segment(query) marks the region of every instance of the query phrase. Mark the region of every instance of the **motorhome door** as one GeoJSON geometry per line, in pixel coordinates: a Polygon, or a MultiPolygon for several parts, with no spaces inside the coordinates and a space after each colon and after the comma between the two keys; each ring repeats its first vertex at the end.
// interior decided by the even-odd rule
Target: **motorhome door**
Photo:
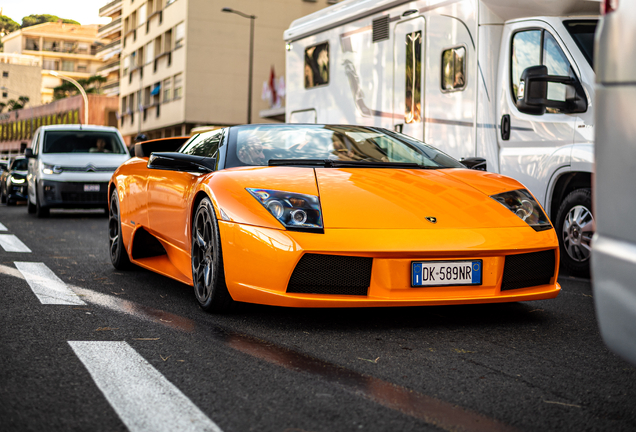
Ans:
{"type": "Polygon", "coordinates": [[[394,64],[393,87],[393,125],[394,129],[421,140],[424,140],[424,79],[423,72],[425,25],[425,18],[417,17],[410,20],[397,23],[394,30],[394,64]]]}

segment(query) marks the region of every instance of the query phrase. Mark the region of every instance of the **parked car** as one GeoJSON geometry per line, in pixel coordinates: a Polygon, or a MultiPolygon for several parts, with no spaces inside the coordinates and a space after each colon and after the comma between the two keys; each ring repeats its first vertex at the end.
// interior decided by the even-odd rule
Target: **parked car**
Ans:
{"type": "Polygon", "coordinates": [[[636,206],[636,114],[633,107],[636,96],[636,61],[633,55],[636,50],[636,1],[604,1],[605,14],[596,37],[597,69],[596,102],[596,168],[594,201],[597,221],[596,232],[592,247],[592,278],[596,311],[602,338],[611,349],[636,365],[636,232],[632,231],[636,206]]]}
{"type": "Polygon", "coordinates": [[[16,157],[11,163],[7,171],[3,171],[0,177],[0,202],[5,203],[8,205],[13,205],[19,200],[26,200],[27,190],[26,178],[28,170],[28,159],[24,157],[16,157]]]}
{"type": "Polygon", "coordinates": [[[118,168],[110,181],[109,237],[111,262],[120,270],[133,263],[192,286],[202,309],[216,312],[232,309],[234,301],[296,307],[362,307],[512,302],[554,298],[559,294],[558,273],[559,247],[556,232],[535,198],[522,184],[506,176],[469,169],[444,153],[413,138],[381,128],[355,126],[270,124],[235,126],[196,135],[182,145],[177,139],[172,151],[167,151],[168,140],[143,142],[135,147],[136,156],[118,168]]]}
{"type": "Polygon", "coordinates": [[[107,186],[111,176],[118,166],[130,158],[128,150],[119,131],[113,127],[86,125],[50,125],[38,128],[35,134],[30,148],[26,148],[25,155],[29,159],[28,170],[28,211],[40,217],[47,217],[51,208],[108,208],[107,186]]]}

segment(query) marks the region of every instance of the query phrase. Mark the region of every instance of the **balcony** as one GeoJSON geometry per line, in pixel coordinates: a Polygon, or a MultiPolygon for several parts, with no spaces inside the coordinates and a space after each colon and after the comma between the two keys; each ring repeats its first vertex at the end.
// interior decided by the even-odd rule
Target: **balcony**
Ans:
{"type": "Polygon", "coordinates": [[[97,72],[101,72],[109,69],[116,68],[118,69],[120,65],[120,60],[118,59],[115,61],[113,61],[97,69],[97,72]]]}
{"type": "Polygon", "coordinates": [[[100,38],[104,38],[108,35],[117,31],[121,31],[121,22],[122,20],[120,16],[109,23],[99,28],[98,33],[98,37],[100,38]]]}
{"type": "Polygon", "coordinates": [[[121,46],[122,40],[121,38],[120,38],[113,41],[106,45],[102,46],[97,49],[97,54],[103,53],[104,51],[121,46]]]}
{"type": "Polygon", "coordinates": [[[99,9],[99,16],[105,17],[109,16],[113,13],[118,11],[121,10],[122,6],[122,0],[114,0],[99,9]]]}

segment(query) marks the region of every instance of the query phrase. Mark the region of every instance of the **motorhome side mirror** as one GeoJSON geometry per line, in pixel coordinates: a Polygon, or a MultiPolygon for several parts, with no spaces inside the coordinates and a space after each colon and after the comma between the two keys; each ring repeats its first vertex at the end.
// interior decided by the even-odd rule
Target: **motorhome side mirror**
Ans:
{"type": "Polygon", "coordinates": [[[216,158],[212,158],[185,154],[176,152],[153,152],[150,156],[148,162],[147,167],[151,169],[155,169],[176,171],[193,172],[206,173],[214,171],[216,166],[216,158]]]}
{"type": "Polygon", "coordinates": [[[30,148],[26,148],[24,153],[26,158],[34,158],[35,156],[32,149],[30,148]]]}
{"type": "Polygon", "coordinates": [[[558,109],[563,113],[572,113],[585,112],[587,109],[587,100],[581,84],[575,77],[567,76],[556,76],[548,75],[546,66],[532,66],[524,70],[521,76],[519,85],[517,89],[517,100],[516,105],[520,112],[533,115],[541,115],[545,113],[547,108],[554,108],[558,109]],[[566,88],[565,101],[560,101],[548,99],[548,83],[553,83],[564,84],[566,88]]]}
{"type": "Polygon", "coordinates": [[[470,169],[485,171],[487,171],[487,164],[486,159],[478,157],[471,157],[467,158],[462,158],[460,161],[463,165],[470,169]]]}

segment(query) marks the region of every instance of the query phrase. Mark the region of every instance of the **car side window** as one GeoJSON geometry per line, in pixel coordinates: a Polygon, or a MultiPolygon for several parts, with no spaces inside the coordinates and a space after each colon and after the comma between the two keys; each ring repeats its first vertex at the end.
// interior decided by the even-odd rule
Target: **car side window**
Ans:
{"type": "Polygon", "coordinates": [[[201,134],[198,138],[189,143],[181,152],[182,153],[198,156],[211,157],[215,157],[215,156],[222,141],[223,135],[223,129],[219,129],[211,132],[201,134]]]}
{"type": "MultiPolygon", "coordinates": [[[[513,35],[512,44],[511,69],[511,89],[513,100],[518,101],[517,94],[521,76],[526,68],[533,66],[546,65],[548,75],[567,76],[572,76],[570,64],[565,55],[552,34],[545,30],[539,29],[518,31],[513,35]]],[[[566,85],[559,83],[548,83],[548,99],[558,101],[566,101],[566,85]]],[[[556,108],[546,108],[547,113],[557,113],[561,111],[556,108]]]]}

